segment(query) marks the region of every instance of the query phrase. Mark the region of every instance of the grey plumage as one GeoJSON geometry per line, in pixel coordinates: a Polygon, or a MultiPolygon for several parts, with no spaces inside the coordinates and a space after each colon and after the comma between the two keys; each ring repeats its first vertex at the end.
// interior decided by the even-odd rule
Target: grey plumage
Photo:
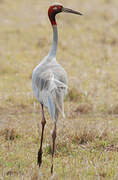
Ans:
{"type": "Polygon", "coordinates": [[[34,94],[41,104],[42,104],[46,107],[47,107],[52,120],[57,120],[60,112],[63,117],[64,117],[64,99],[67,92],[67,76],[65,71],[61,65],[57,62],[55,57],[46,56],[38,66],[33,70],[32,79],[32,87],[34,94]]]}

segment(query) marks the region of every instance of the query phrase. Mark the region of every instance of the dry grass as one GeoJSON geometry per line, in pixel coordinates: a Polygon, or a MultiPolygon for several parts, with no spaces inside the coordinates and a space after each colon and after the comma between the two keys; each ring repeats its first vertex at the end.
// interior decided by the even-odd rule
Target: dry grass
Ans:
{"type": "Polygon", "coordinates": [[[0,0],[0,21],[1,25],[0,32],[0,74],[1,78],[0,85],[0,180],[23,180],[53,179],[60,180],[70,179],[77,180],[87,180],[91,179],[98,180],[109,179],[118,180],[118,122],[117,118],[118,110],[118,69],[118,47],[117,49],[118,42],[117,33],[118,25],[117,21],[118,11],[118,4],[117,0],[95,0],[87,1],[77,0],[65,2],[61,0],[59,2],[74,9],[80,10],[85,15],[81,17],[70,15],[61,14],[57,16],[59,31],[59,48],[57,54],[57,60],[61,63],[68,73],[69,81],[69,91],[65,101],[65,109],[66,119],[58,122],[58,132],[56,145],[55,166],[55,172],[52,178],[50,174],[51,156],[51,146],[52,144],[50,131],[52,130],[52,123],[46,110],[47,125],[45,130],[43,162],[40,172],[36,164],[37,153],[39,146],[39,135],[41,132],[41,127],[40,123],[41,115],[38,103],[34,100],[32,92],[31,83],[32,70],[48,52],[51,44],[52,32],[50,24],[47,17],[47,11],[48,7],[53,1],[44,1],[22,0],[18,1],[0,0]]]}

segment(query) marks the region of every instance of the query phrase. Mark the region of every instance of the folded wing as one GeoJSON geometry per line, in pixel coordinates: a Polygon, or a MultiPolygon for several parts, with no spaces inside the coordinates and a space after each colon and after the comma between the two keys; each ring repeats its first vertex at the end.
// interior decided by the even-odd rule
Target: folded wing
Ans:
{"type": "Polygon", "coordinates": [[[50,69],[47,70],[42,72],[35,80],[35,90],[37,90],[36,94],[38,95],[39,102],[48,108],[48,110],[50,114],[52,120],[56,120],[58,119],[59,111],[64,118],[64,99],[67,92],[67,81],[65,73],[66,72],[62,69],[56,69],[56,71],[54,71],[50,69]],[[61,70],[61,74],[60,72],[61,70]]]}

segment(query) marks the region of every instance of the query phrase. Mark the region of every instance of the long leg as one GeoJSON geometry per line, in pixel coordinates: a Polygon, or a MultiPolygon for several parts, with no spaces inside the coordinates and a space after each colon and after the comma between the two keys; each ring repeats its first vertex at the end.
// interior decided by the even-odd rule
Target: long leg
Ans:
{"type": "Polygon", "coordinates": [[[39,166],[40,168],[42,161],[42,147],[43,139],[44,129],[46,122],[45,118],[44,113],[43,105],[41,103],[42,111],[42,122],[41,120],[42,128],[41,139],[40,143],[40,147],[38,152],[38,156],[37,163],[39,166]]]}
{"type": "Polygon", "coordinates": [[[51,170],[51,174],[53,174],[53,161],[55,150],[55,146],[56,132],[56,122],[55,120],[54,127],[52,134],[52,139],[53,143],[52,148],[52,163],[51,170]]]}

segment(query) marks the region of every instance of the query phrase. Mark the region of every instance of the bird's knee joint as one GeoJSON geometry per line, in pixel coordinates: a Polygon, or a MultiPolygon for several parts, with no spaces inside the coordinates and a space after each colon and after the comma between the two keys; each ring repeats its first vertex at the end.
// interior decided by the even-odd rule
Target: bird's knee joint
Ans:
{"type": "Polygon", "coordinates": [[[44,120],[41,121],[42,126],[45,126],[46,122],[45,118],[44,120]]]}
{"type": "Polygon", "coordinates": [[[56,131],[53,131],[52,136],[53,139],[56,139],[56,131]]]}

